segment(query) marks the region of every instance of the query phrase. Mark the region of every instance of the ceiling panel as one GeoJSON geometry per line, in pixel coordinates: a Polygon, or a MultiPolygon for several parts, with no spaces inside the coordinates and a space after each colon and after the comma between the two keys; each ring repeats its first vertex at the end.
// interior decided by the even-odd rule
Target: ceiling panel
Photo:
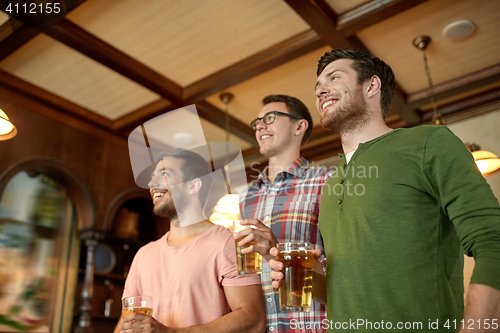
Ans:
{"type": "Polygon", "coordinates": [[[140,1],[134,0],[110,1],[88,0],[66,17],[86,29],[93,34],[169,78],[182,86],[188,85],[251,55],[309,29],[308,25],[283,1],[242,1],[222,0],[216,1],[194,0],[187,1],[167,0],[156,0],[140,1]]]}
{"type": "Polygon", "coordinates": [[[500,28],[500,0],[434,0],[422,4],[362,31],[357,35],[372,52],[390,65],[394,71],[398,82],[407,94],[429,87],[425,73],[422,52],[412,45],[412,40],[421,35],[429,35],[433,40],[426,51],[432,78],[434,84],[441,83],[479,70],[500,63],[500,43],[498,43],[498,32],[500,28]],[[442,31],[448,24],[460,19],[470,19],[476,23],[477,28],[473,35],[463,40],[453,41],[443,36],[442,31]]]}
{"type": "Polygon", "coordinates": [[[337,14],[343,14],[349,11],[369,2],[371,1],[367,0],[326,0],[326,1],[337,14]]]}
{"type": "MultiPolygon", "coordinates": [[[[299,58],[284,64],[232,87],[226,90],[234,94],[234,100],[229,104],[230,114],[248,125],[257,116],[262,107],[262,99],[269,94],[286,94],[300,99],[308,108],[312,116],[314,125],[319,125],[319,116],[315,106],[315,99],[314,88],[316,80],[316,69],[319,58],[326,52],[332,49],[328,47],[324,47],[299,58]]],[[[220,108],[224,107],[217,93],[207,98],[208,101],[220,108]]]]}
{"type": "Polygon", "coordinates": [[[89,58],[58,42],[44,35],[40,34],[1,62],[0,67],[5,70],[27,81],[99,114],[113,120],[153,101],[159,98],[158,95],[89,58]]]}

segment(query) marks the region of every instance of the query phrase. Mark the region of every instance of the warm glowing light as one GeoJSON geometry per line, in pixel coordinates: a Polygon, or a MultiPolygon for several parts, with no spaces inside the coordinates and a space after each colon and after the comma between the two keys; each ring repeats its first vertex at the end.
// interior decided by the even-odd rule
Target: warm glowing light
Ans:
{"type": "Polygon", "coordinates": [[[478,168],[481,173],[485,173],[487,171],[488,167],[488,163],[484,160],[480,160],[475,162],[478,168]]]}
{"type": "Polygon", "coordinates": [[[485,176],[487,176],[500,171],[500,159],[495,154],[488,151],[481,150],[477,150],[472,152],[473,157],[480,172],[485,176]]]}
{"type": "Polygon", "coordinates": [[[210,216],[209,220],[214,223],[228,228],[232,227],[233,221],[238,220],[239,218],[239,195],[233,194],[223,196],[223,197],[219,200],[214,208],[214,213],[210,216]]]}
{"type": "Polygon", "coordinates": [[[0,140],[5,140],[9,139],[13,137],[17,134],[17,131],[14,125],[10,122],[9,118],[5,113],[4,111],[0,109],[0,140]]]}
{"type": "Polygon", "coordinates": [[[221,198],[217,203],[218,204],[214,207],[214,211],[217,212],[224,214],[228,214],[233,215],[239,214],[239,195],[235,194],[229,194],[231,195],[226,195],[221,198]]]}
{"type": "Polygon", "coordinates": [[[8,117],[3,110],[0,109],[0,135],[3,135],[8,133],[12,131],[14,127],[11,122],[10,122],[8,117]]]}
{"type": "Polygon", "coordinates": [[[222,214],[215,212],[210,216],[209,220],[213,223],[220,225],[224,227],[228,228],[232,227],[234,221],[239,219],[239,216],[234,217],[232,218],[228,215],[222,214]]]}

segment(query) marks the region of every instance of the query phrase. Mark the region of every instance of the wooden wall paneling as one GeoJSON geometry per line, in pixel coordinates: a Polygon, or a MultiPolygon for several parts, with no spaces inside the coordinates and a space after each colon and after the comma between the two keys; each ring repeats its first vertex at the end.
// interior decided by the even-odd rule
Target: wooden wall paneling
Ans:
{"type": "Polygon", "coordinates": [[[25,98],[21,96],[9,95],[0,88],[0,102],[2,106],[7,105],[6,112],[18,129],[18,135],[9,141],[0,141],[0,170],[2,171],[20,160],[36,156],[44,156],[54,158],[71,167],[81,180],[86,183],[94,194],[96,199],[96,223],[95,228],[102,228],[105,210],[113,198],[119,193],[127,189],[136,188],[132,173],[126,140],[110,133],[105,132],[100,128],[86,124],[81,128],[44,116],[30,109],[38,107],[36,103],[19,103],[25,98]]]}

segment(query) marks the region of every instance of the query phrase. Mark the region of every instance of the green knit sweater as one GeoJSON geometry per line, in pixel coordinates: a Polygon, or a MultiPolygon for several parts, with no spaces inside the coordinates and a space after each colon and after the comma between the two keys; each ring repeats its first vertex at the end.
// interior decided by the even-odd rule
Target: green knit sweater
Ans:
{"type": "Polygon", "coordinates": [[[327,260],[327,306],[329,323],[324,324],[333,331],[379,332],[383,329],[422,332],[455,332],[463,316],[463,253],[474,257],[476,262],[471,283],[484,284],[500,290],[500,207],[488,184],[477,169],[470,153],[463,144],[446,126],[422,126],[409,129],[396,129],[380,137],[359,145],[348,165],[341,165],[323,188],[319,219],[327,260]]]}

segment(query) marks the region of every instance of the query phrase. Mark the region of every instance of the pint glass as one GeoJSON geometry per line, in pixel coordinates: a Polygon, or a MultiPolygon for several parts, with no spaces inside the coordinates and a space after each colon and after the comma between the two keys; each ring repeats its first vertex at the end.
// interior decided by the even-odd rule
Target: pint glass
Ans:
{"type": "MultiPolygon", "coordinates": [[[[242,248],[238,244],[244,237],[235,240],[237,260],[237,269],[239,275],[250,274],[262,274],[262,257],[259,253],[255,252],[244,254],[240,253],[242,248]]],[[[251,227],[240,225],[239,221],[234,221],[232,230],[234,234],[240,231],[251,227]]],[[[258,244],[253,241],[245,245],[247,246],[254,245],[258,244]]]]}
{"type": "Polygon", "coordinates": [[[123,318],[133,313],[140,313],[152,316],[153,308],[153,298],[150,296],[131,296],[122,299],[122,314],[123,318]]]}
{"type": "Polygon", "coordinates": [[[310,311],[312,296],[312,286],[313,264],[315,260],[313,252],[313,245],[305,242],[285,242],[276,244],[279,251],[280,251],[276,259],[284,264],[284,268],[282,271],[284,275],[283,281],[281,280],[279,289],[280,307],[281,311],[290,312],[306,312],[310,311]]]}

